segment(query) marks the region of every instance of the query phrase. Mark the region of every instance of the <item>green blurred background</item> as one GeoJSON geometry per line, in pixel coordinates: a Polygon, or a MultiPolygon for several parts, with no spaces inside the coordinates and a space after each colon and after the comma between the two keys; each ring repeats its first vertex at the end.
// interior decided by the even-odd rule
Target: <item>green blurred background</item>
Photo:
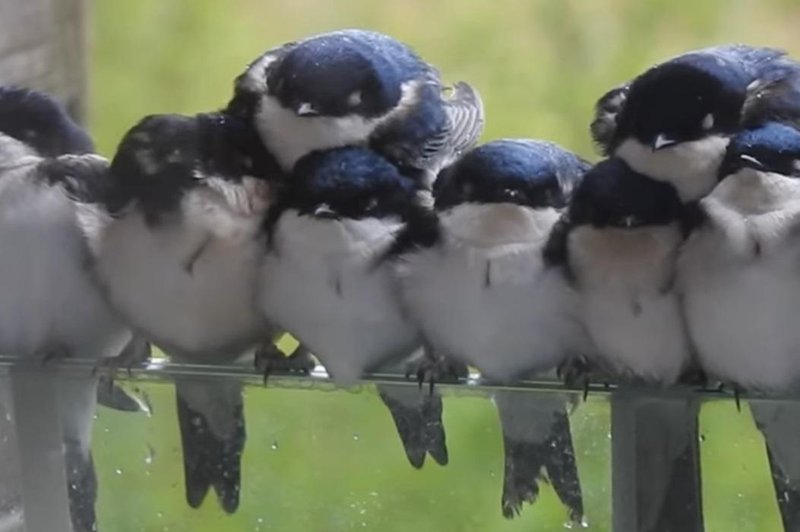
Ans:
{"type": "MultiPolygon", "coordinates": [[[[386,32],[412,45],[421,55],[439,67],[447,80],[470,80],[482,92],[488,119],[484,139],[519,136],[551,139],[588,157],[594,157],[587,129],[595,99],[608,88],[632,76],[655,61],[692,48],[733,41],[782,47],[800,56],[800,5],[794,0],[696,0],[692,2],[623,0],[375,1],[139,0],[134,2],[100,0],[93,3],[90,124],[101,151],[111,156],[122,134],[145,114],[168,112],[192,113],[220,108],[229,99],[232,81],[247,63],[269,47],[310,34],[345,27],[364,27],[386,32]]],[[[100,523],[104,531],[165,530],[184,531],[256,530],[315,531],[375,530],[388,531],[548,531],[562,529],[567,516],[547,486],[538,505],[526,508],[518,520],[506,521],[500,515],[499,503],[502,478],[502,444],[492,403],[480,396],[447,396],[444,408],[452,463],[445,469],[429,463],[419,472],[407,465],[388,416],[369,386],[358,392],[249,388],[246,407],[249,439],[245,455],[242,503],[238,514],[226,517],[210,497],[201,510],[191,510],[184,504],[179,446],[171,385],[145,384],[155,410],[152,417],[101,411],[96,432],[96,458],[100,472],[100,523]]],[[[706,403],[702,414],[704,497],[707,531],[767,532],[780,529],[762,443],[746,410],[740,415],[729,402],[706,403]]],[[[610,528],[610,491],[608,407],[600,397],[579,408],[572,418],[590,530],[604,531],[610,528]]]]}

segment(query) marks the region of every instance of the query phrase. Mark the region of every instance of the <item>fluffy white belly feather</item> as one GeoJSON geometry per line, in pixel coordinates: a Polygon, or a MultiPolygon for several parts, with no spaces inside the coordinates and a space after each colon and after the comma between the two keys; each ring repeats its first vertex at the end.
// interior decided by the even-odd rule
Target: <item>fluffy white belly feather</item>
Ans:
{"type": "Polygon", "coordinates": [[[594,345],[589,355],[616,373],[664,384],[674,383],[690,362],[691,352],[677,294],[671,286],[676,256],[681,240],[680,232],[676,224],[665,227],[627,230],[601,229],[578,227],[570,234],[568,242],[570,264],[575,274],[580,292],[582,319],[594,345]]]}
{"type": "Polygon", "coordinates": [[[558,270],[544,268],[541,251],[549,230],[559,215],[554,210],[538,211],[510,204],[465,204],[443,213],[441,220],[444,236],[440,246],[407,255],[400,267],[404,305],[423,332],[424,337],[437,351],[476,367],[491,380],[507,382],[525,373],[550,370],[581,348],[583,336],[574,312],[574,294],[558,270]]]}
{"type": "Polygon", "coordinates": [[[139,211],[131,210],[105,228],[97,245],[97,272],[113,305],[139,329],[171,353],[187,358],[217,357],[226,353],[234,359],[269,334],[267,326],[255,309],[254,292],[262,246],[255,236],[226,238],[213,234],[204,226],[185,219],[169,219],[158,225],[148,225],[139,211]]]}
{"type": "Polygon", "coordinates": [[[287,211],[282,216],[275,230],[275,250],[266,256],[260,275],[259,306],[269,321],[288,331],[319,357],[334,380],[341,385],[352,385],[365,370],[374,369],[384,362],[408,356],[419,344],[417,332],[401,311],[391,265],[386,263],[372,269],[374,258],[389,245],[393,235],[400,227],[399,223],[390,224],[373,219],[337,221],[315,219],[307,216],[299,216],[296,211],[287,211]]]}

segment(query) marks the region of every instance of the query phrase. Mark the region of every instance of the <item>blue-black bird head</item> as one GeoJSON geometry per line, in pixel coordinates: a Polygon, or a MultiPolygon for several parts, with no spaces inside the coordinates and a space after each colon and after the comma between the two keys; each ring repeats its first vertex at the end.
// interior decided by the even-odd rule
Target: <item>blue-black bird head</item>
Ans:
{"type": "Polygon", "coordinates": [[[31,89],[11,87],[0,87],[0,132],[26,144],[45,157],[55,157],[65,154],[81,154],[94,152],[94,146],[88,134],[71,119],[64,108],[48,95],[31,89]]]}
{"type": "Polygon", "coordinates": [[[310,153],[297,163],[291,180],[278,202],[286,208],[296,209],[302,214],[322,218],[345,218],[352,219],[396,217],[404,218],[415,201],[417,190],[415,181],[401,174],[397,168],[375,152],[365,148],[348,147],[310,153]]]}
{"type": "Polygon", "coordinates": [[[632,138],[655,151],[684,142],[698,140],[714,135],[730,135],[737,129],[748,85],[752,79],[742,67],[734,61],[713,53],[700,51],[675,58],[652,68],[634,80],[629,89],[624,107],[620,112],[611,151],[627,138],[632,138]]]}
{"type": "Polygon", "coordinates": [[[282,106],[295,112],[298,116],[309,117],[318,116],[341,117],[354,115],[369,118],[384,115],[399,104],[402,94],[402,83],[416,77],[425,69],[425,64],[405,45],[385,35],[359,30],[347,30],[322,35],[300,42],[276,60],[275,64],[268,67],[267,84],[269,94],[278,99],[282,106]]]}
{"type": "Polygon", "coordinates": [[[601,162],[588,171],[574,192],[568,210],[568,219],[573,226],[588,225],[599,228],[610,227],[629,229],[650,226],[664,225],[680,220],[683,212],[682,204],[675,189],[670,185],[647,177],[635,172],[621,159],[613,158],[601,162]]]}
{"type": "Polygon", "coordinates": [[[518,139],[505,139],[487,143],[472,150],[440,174],[434,186],[435,206],[440,211],[465,203],[511,203],[536,208],[561,208],[565,206],[572,190],[590,165],[573,154],[552,143],[518,139]]]}
{"type": "Polygon", "coordinates": [[[758,171],[775,173],[787,176],[800,177],[800,131],[792,127],[772,122],[758,128],[744,131],[731,140],[718,176],[722,179],[744,168],[751,168],[758,171]]]}

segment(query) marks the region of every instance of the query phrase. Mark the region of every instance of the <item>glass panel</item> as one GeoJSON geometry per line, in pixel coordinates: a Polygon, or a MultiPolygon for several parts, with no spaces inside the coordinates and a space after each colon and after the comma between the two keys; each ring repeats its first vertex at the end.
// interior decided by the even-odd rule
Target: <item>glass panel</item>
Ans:
{"type": "MultiPolygon", "coordinates": [[[[569,523],[568,513],[550,485],[543,483],[537,503],[523,506],[520,516],[510,521],[502,516],[500,503],[504,471],[504,450],[499,419],[491,398],[499,390],[474,384],[437,386],[444,397],[444,419],[450,463],[442,467],[429,458],[420,470],[409,466],[392,419],[371,382],[351,390],[337,390],[320,378],[273,378],[265,388],[249,370],[241,368],[189,368],[171,365],[140,371],[117,382],[140,401],[138,413],[99,407],[93,429],[93,454],[98,480],[97,514],[100,531],[311,530],[339,531],[358,530],[550,531],[581,526],[569,523]],[[241,501],[237,513],[227,516],[211,492],[199,509],[189,508],[184,495],[183,460],[176,411],[173,380],[176,375],[201,382],[244,381],[247,443],[243,457],[241,501]]],[[[718,393],[704,392],[700,420],[700,454],[702,462],[703,518],[706,532],[782,530],[763,439],[751,416],[752,404],[763,421],[800,408],[796,401],[755,400],[743,403],[739,412],[734,401],[718,393]]],[[[570,419],[588,530],[612,531],[615,520],[611,508],[623,506],[613,499],[612,449],[623,442],[621,431],[612,438],[611,420],[615,394],[599,389],[582,402],[582,392],[569,392],[576,405],[570,419]]],[[[21,530],[21,480],[13,400],[7,372],[0,365],[0,532],[21,530]]],[[[522,398],[545,402],[568,394],[551,383],[534,383],[515,391],[522,398]]],[[[88,376],[83,366],[79,373],[62,380],[56,389],[65,390],[88,376]]],[[[67,486],[55,482],[50,487],[56,495],[67,486]]],[[[382,382],[401,383],[402,379],[382,378],[382,382]]],[[[406,389],[417,393],[416,385],[406,384],[406,389]]],[[[87,490],[83,502],[90,503],[91,493],[87,490]]],[[[653,393],[640,394],[647,401],[653,393]]],[[[676,392],[672,398],[689,397],[676,392]]]]}

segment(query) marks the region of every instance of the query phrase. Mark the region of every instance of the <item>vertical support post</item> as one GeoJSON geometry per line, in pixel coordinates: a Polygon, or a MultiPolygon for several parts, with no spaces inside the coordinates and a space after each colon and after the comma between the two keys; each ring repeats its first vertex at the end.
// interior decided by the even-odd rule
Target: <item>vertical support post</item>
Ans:
{"type": "MultiPolygon", "coordinates": [[[[87,83],[86,42],[86,0],[0,0],[0,84],[23,86],[48,92],[64,104],[76,120],[84,121],[87,83]]],[[[26,532],[43,532],[66,531],[71,529],[63,442],[57,400],[57,374],[34,368],[19,368],[11,371],[11,392],[22,474],[21,491],[26,532]]]]}
{"type": "Polygon", "coordinates": [[[618,390],[611,398],[613,521],[613,532],[703,532],[703,522],[698,427],[698,417],[700,402],[698,398],[649,392],[645,397],[635,390],[618,390]]]}
{"type": "Polygon", "coordinates": [[[22,476],[21,490],[25,528],[27,532],[71,531],[71,521],[67,488],[67,477],[60,417],[56,391],[58,386],[57,373],[39,368],[18,367],[11,370],[14,419],[16,427],[22,476]]]}

